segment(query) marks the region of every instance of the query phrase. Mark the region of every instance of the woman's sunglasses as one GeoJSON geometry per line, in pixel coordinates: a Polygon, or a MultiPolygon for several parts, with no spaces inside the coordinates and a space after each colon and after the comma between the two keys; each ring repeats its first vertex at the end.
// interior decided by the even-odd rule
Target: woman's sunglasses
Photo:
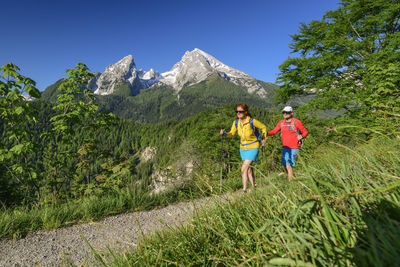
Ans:
{"type": "Polygon", "coordinates": [[[291,114],[291,112],[282,112],[282,114],[291,114]]]}
{"type": "Polygon", "coordinates": [[[242,114],[246,112],[243,110],[235,110],[236,113],[241,113],[242,114]]]}

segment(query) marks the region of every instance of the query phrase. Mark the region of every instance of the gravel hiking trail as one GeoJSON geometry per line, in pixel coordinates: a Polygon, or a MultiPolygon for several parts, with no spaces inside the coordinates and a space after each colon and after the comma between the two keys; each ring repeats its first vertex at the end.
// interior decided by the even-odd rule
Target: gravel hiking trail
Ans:
{"type": "Polygon", "coordinates": [[[197,211],[203,207],[208,207],[212,203],[216,203],[220,200],[227,200],[226,195],[223,196],[216,196],[198,199],[191,201],[178,203],[154,210],[133,212],[107,217],[99,221],[33,233],[28,235],[24,238],[18,240],[4,239],[0,239],[0,266],[69,266],[71,261],[78,266],[85,265],[93,266],[93,254],[82,236],[82,234],[97,251],[107,251],[108,246],[114,250],[134,249],[142,236],[163,228],[170,226],[176,226],[185,222],[197,211]]]}

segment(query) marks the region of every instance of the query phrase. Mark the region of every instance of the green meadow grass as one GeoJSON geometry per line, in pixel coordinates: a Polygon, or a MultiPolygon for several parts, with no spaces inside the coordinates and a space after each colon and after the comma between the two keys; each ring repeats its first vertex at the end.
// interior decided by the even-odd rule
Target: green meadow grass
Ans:
{"type": "Polygon", "coordinates": [[[228,202],[222,201],[214,207],[198,212],[187,225],[158,232],[144,239],[135,250],[123,253],[111,250],[105,255],[94,252],[106,265],[119,266],[175,266],[211,266],[215,265],[228,266],[232,265],[303,266],[400,266],[400,140],[381,137],[355,148],[333,143],[320,148],[312,157],[304,157],[300,159],[295,181],[287,182],[286,177],[277,174],[263,175],[266,171],[257,169],[263,186],[252,193],[237,197],[228,202]]]}
{"type": "Polygon", "coordinates": [[[219,178],[207,179],[200,177],[196,177],[195,180],[188,180],[177,188],[158,194],[152,194],[140,188],[128,187],[114,194],[99,196],[86,197],[78,200],[71,200],[61,204],[53,204],[29,207],[22,206],[11,209],[0,209],[0,238],[12,238],[17,239],[25,236],[29,233],[41,230],[47,230],[82,223],[95,221],[108,216],[129,212],[159,208],[178,202],[206,196],[217,193],[231,192],[241,187],[240,181],[228,180],[222,192],[219,189],[218,182],[219,178]]]}
{"type": "Polygon", "coordinates": [[[130,189],[123,190],[116,194],[83,198],[79,200],[69,201],[67,203],[56,205],[45,205],[37,207],[19,207],[0,211],[0,238],[20,238],[31,232],[42,230],[46,230],[74,224],[94,221],[107,216],[131,211],[146,210],[163,206],[189,198],[197,192],[193,192],[189,186],[157,195],[150,195],[149,193],[140,190],[130,189]]]}
{"type": "Polygon", "coordinates": [[[143,194],[139,192],[126,191],[118,195],[112,195],[101,197],[94,197],[82,199],[79,201],[71,201],[67,203],[59,205],[49,205],[29,208],[27,207],[19,207],[12,210],[3,210],[0,214],[0,237],[12,237],[17,238],[26,235],[27,233],[39,230],[56,228],[82,222],[92,221],[105,216],[115,214],[127,210],[144,209],[159,205],[161,200],[150,196],[147,194],[143,194]]]}

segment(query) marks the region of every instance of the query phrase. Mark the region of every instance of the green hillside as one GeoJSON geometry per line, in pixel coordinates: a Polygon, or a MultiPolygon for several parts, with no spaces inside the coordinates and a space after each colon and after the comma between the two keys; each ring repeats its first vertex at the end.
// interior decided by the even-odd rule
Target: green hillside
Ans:
{"type": "MultiPolygon", "coordinates": [[[[14,181],[0,192],[0,199],[6,206],[15,208],[5,210],[0,221],[3,231],[0,236],[9,236],[45,228],[57,227],[68,222],[73,212],[76,221],[85,221],[125,211],[162,205],[198,194],[208,194],[219,191],[219,173],[222,153],[230,163],[224,165],[223,177],[226,190],[232,190],[240,187],[239,173],[236,163],[240,162],[237,138],[225,140],[222,148],[219,132],[220,127],[229,129],[234,119],[234,105],[229,104],[222,107],[205,110],[186,119],[168,121],[155,124],[146,124],[120,119],[108,129],[98,128],[94,134],[98,140],[94,157],[87,162],[91,177],[96,178],[88,181],[80,170],[81,160],[79,154],[72,154],[59,170],[61,176],[68,172],[68,180],[53,177],[54,166],[50,165],[53,161],[56,152],[48,149],[57,145],[52,141],[44,144],[28,157],[35,162],[42,200],[40,206],[32,205],[38,201],[35,195],[28,194],[14,181]],[[154,176],[158,173],[164,173],[174,186],[167,186],[167,190],[159,196],[149,196],[155,183],[154,176]],[[83,210],[81,216],[75,211],[99,202],[99,198],[109,207],[101,212],[95,210],[89,214],[83,210]],[[42,217],[43,212],[66,212],[61,221],[51,222],[42,217]],[[156,148],[156,152],[150,160],[144,160],[141,153],[150,147],[156,148]],[[186,172],[188,162],[194,166],[192,172],[186,172]],[[62,185],[62,187],[55,193],[53,186],[62,185]],[[115,202],[115,197],[119,198],[122,202],[115,202]],[[177,185],[174,180],[180,181],[177,185]]],[[[33,140],[40,142],[40,136],[51,129],[49,118],[55,115],[49,102],[34,102],[40,112],[38,124],[32,128],[33,140]]],[[[318,121],[299,115],[314,134],[310,137],[305,151],[311,150],[325,140],[321,126],[333,123],[325,120],[318,121]]],[[[265,123],[270,130],[280,118],[279,113],[254,106],[250,110],[256,118],[265,123]]],[[[269,167],[268,171],[279,169],[280,143],[279,137],[269,141],[267,146],[269,167]]],[[[91,135],[87,132],[77,129],[77,133],[67,147],[72,151],[79,151],[91,135]]],[[[11,177],[6,173],[1,173],[0,182],[12,181],[11,177]]],[[[2,128],[2,138],[6,138],[8,133],[2,128]]]]}
{"type": "MultiPolygon", "coordinates": [[[[96,96],[103,112],[111,112],[121,118],[129,119],[140,122],[147,122],[154,123],[174,119],[182,119],[196,114],[201,111],[230,103],[245,103],[266,108],[270,108],[274,102],[274,91],[278,88],[275,84],[261,82],[268,93],[265,99],[253,94],[249,94],[246,89],[222,78],[216,74],[197,84],[185,87],[177,94],[172,88],[165,86],[155,86],[140,91],[138,95],[133,96],[128,85],[124,84],[115,91],[112,95],[104,96],[96,96]]],[[[60,80],[55,84],[49,86],[43,93],[41,100],[48,100],[53,101],[56,96],[56,88],[61,84],[62,80],[60,80]]]]}
{"type": "Polygon", "coordinates": [[[50,101],[54,101],[57,99],[57,95],[59,95],[59,93],[57,90],[61,84],[62,84],[64,79],[60,79],[53,84],[49,86],[42,92],[41,99],[43,100],[50,101]]]}

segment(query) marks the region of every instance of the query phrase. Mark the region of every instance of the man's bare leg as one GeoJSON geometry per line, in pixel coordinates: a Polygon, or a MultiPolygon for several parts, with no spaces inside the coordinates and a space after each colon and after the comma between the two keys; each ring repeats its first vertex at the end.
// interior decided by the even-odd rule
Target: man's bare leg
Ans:
{"type": "Polygon", "coordinates": [[[291,165],[286,165],[286,169],[288,173],[288,179],[289,181],[294,178],[293,173],[293,169],[291,165]]]}

